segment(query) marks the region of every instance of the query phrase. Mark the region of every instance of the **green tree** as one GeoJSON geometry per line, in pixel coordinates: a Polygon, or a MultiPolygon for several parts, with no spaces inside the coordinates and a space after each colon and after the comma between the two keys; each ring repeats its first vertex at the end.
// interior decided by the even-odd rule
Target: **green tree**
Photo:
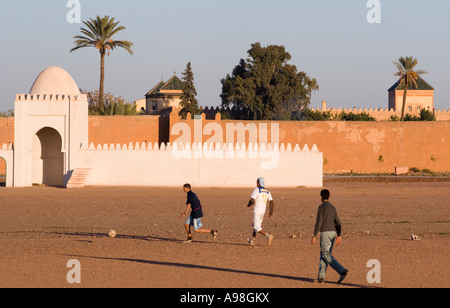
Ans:
{"type": "Polygon", "coordinates": [[[420,117],[421,121],[436,121],[436,117],[434,113],[432,111],[425,109],[421,109],[420,113],[420,117]]]}
{"type": "Polygon", "coordinates": [[[408,113],[408,114],[405,115],[404,120],[405,122],[414,121],[420,121],[420,117],[418,116],[412,115],[408,113]]]}
{"type": "Polygon", "coordinates": [[[398,61],[394,63],[398,70],[394,75],[399,77],[399,87],[404,89],[402,108],[401,121],[404,121],[406,104],[407,92],[408,90],[417,89],[417,80],[420,74],[426,74],[427,72],[423,70],[413,71],[418,62],[418,60],[412,57],[401,57],[398,61]]]}
{"type": "Polygon", "coordinates": [[[15,113],[14,109],[11,109],[6,112],[0,112],[0,117],[8,118],[9,117],[14,117],[15,113]]]}
{"type": "Polygon", "coordinates": [[[251,49],[248,50],[248,58],[240,60],[239,64],[234,68],[231,75],[229,74],[221,80],[222,86],[221,98],[223,107],[231,107],[233,118],[260,120],[287,120],[291,118],[293,112],[309,106],[312,92],[319,89],[317,80],[309,77],[305,72],[298,72],[295,65],[287,64],[292,56],[286,51],[284,46],[272,45],[264,47],[258,42],[251,45],[251,49]]]}
{"type": "Polygon", "coordinates": [[[187,113],[191,113],[193,115],[197,114],[200,112],[197,99],[196,98],[197,92],[195,88],[194,81],[194,76],[191,65],[191,62],[189,62],[185,70],[182,75],[183,75],[182,82],[183,80],[183,92],[181,96],[181,100],[180,105],[182,107],[179,113],[179,116],[186,120],[187,113]]]}
{"type": "Polygon", "coordinates": [[[306,108],[300,112],[295,111],[292,116],[290,120],[294,120],[315,121],[329,121],[333,119],[333,117],[331,113],[331,111],[325,111],[323,112],[319,110],[311,110],[310,108],[306,108]]]}
{"type": "Polygon", "coordinates": [[[388,120],[389,121],[395,121],[393,122],[398,121],[401,120],[397,117],[399,116],[393,115],[392,114],[388,120]]]}
{"type": "MultiPolygon", "coordinates": [[[[436,117],[434,113],[432,111],[425,109],[421,109],[419,116],[413,115],[412,115],[408,113],[404,116],[404,121],[436,121],[436,117]]],[[[391,116],[389,120],[392,121],[399,121],[399,118],[396,116],[391,116]]]]}
{"type": "Polygon", "coordinates": [[[128,103],[120,97],[116,97],[109,93],[105,93],[104,97],[102,102],[99,101],[99,91],[87,92],[82,91],[82,93],[87,94],[89,113],[91,115],[102,115],[106,116],[119,115],[137,115],[136,104],[132,103],[128,103]]]}
{"type": "Polygon", "coordinates": [[[124,48],[126,50],[131,54],[133,54],[132,48],[133,43],[123,40],[113,40],[112,37],[119,32],[126,28],[123,26],[118,26],[120,22],[115,22],[115,18],[111,18],[108,16],[103,17],[97,16],[97,19],[91,19],[82,23],[88,28],[81,28],[82,35],[75,36],[74,44],[77,45],[69,51],[72,52],[81,48],[90,47],[94,47],[99,50],[100,56],[100,76],[99,99],[103,103],[105,72],[105,56],[110,54],[111,51],[118,47],[124,48]]]}
{"type": "Polygon", "coordinates": [[[346,113],[344,110],[339,116],[341,121],[376,121],[376,119],[369,114],[365,112],[364,112],[357,114],[352,112],[346,113]]]}
{"type": "Polygon", "coordinates": [[[313,110],[306,108],[299,113],[295,112],[292,115],[291,120],[317,121],[376,121],[376,119],[369,114],[365,112],[359,113],[355,113],[351,112],[347,113],[344,111],[337,113],[333,115],[331,111],[327,111],[323,112],[319,110],[313,110]]]}

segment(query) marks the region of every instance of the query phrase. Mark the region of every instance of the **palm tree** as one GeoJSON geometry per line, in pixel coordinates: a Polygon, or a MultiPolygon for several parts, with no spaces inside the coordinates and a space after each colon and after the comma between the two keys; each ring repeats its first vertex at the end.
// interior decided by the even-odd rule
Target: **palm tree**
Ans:
{"type": "Polygon", "coordinates": [[[410,57],[401,57],[398,62],[394,62],[394,63],[399,71],[393,75],[395,76],[399,76],[398,86],[399,88],[404,87],[404,91],[402,108],[401,121],[405,120],[404,119],[406,103],[407,92],[409,87],[417,89],[417,80],[420,74],[426,74],[427,72],[423,70],[414,71],[414,67],[417,65],[418,61],[416,58],[410,57]]]}
{"type": "Polygon", "coordinates": [[[118,47],[122,47],[131,54],[133,54],[131,47],[134,43],[127,41],[120,40],[122,41],[113,40],[112,37],[120,31],[124,30],[125,26],[118,26],[119,22],[115,22],[115,18],[111,18],[108,16],[103,17],[97,16],[97,19],[91,19],[82,23],[88,28],[81,28],[81,33],[85,35],[74,36],[76,47],[72,48],[70,52],[86,47],[94,47],[99,50],[101,59],[100,80],[99,99],[99,103],[103,105],[104,87],[104,79],[105,74],[104,70],[105,60],[105,55],[110,53],[110,51],[118,47]]]}

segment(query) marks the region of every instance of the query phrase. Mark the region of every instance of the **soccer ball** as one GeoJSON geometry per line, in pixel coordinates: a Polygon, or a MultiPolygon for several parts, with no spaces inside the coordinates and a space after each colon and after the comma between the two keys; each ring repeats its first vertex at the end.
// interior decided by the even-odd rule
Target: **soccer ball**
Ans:
{"type": "Polygon", "coordinates": [[[115,238],[117,234],[115,230],[112,229],[108,231],[108,236],[112,238],[115,238]]]}

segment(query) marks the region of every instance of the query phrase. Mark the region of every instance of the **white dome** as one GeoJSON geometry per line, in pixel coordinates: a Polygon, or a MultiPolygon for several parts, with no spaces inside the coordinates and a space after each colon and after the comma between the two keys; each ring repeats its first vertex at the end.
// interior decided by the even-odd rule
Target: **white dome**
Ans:
{"type": "Polygon", "coordinates": [[[52,66],[42,71],[35,81],[31,89],[29,94],[33,95],[52,94],[62,94],[66,95],[75,94],[80,94],[79,88],[73,79],[65,70],[61,68],[56,66],[52,66]]]}

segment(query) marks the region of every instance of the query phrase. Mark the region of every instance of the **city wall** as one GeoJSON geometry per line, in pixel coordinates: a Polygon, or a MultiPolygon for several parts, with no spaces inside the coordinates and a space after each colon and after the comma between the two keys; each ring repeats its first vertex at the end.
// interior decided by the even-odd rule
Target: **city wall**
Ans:
{"type": "MultiPolygon", "coordinates": [[[[324,174],[347,173],[394,173],[396,167],[403,167],[425,169],[436,172],[450,172],[450,161],[447,156],[450,151],[450,121],[420,122],[393,122],[389,121],[371,122],[326,121],[320,122],[296,121],[282,121],[278,122],[266,121],[244,121],[222,120],[218,113],[214,120],[207,120],[203,113],[202,120],[202,141],[207,143],[210,138],[215,139],[215,128],[227,143],[227,136],[234,136],[235,140],[241,138],[238,133],[232,131],[239,125],[243,125],[245,129],[245,143],[255,142],[253,139],[257,136],[256,142],[260,142],[271,141],[271,127],[274,123],[279,125],[279,143],[299,144],[301,148],[306,144],[311,145],[315,143],[324,156],[324,174]],[[265,133],[260,135],[259,131],[262,127],[265,133]]],[[[181,120],[172,112],[170,119],[171,129],[178,123],[185,123],[191,127],[192,138],[194,138],[195,129],[194,119],[181,120]]],[[[181,133],[170,131],[170,141],[179,140],[181,133]]]]}
{"type": "MultiPolygon", "coordinates": [[[[450,151],[450,121],[422,122],[297,122],[242,121],[222,120],[218,114],[214,120],[201,119],[201,142],[216,141],[220,139],[213,128],[221,128],[223,143],[227,143],[227,135],[231,134],[227,127],[235,128],[241,124],[245,130],[245,144],[254,143],[250,138],[256,136],[256,143],[265,142],[272,143],[271,130],[272,124],[279,124],[279,146],[283,143],[287,146],[289,142],[293,148],[297,143],[302,149],[306,143],[310,148],[315,144],[323,155],[323,169],[325,174],[346,172],[365,173],[377,173],[394,172],[396,167],[405,167],[431,170],[437,172],[450,172],[450,161],[447,156],[450,151]],[[259,134],[260,127],[267,127],[267,134],[259,134]]],[[[195,131],[194,126],[194,120],[180,120],[175,113],[171,113],[170,121],[162,120],[155,116],[117,117],[89,117],[89,142],[97,145],[114,144],[175,142],[181,137],[181,132],[176,132],[172,129],[176,123],[186,123],[190,128],[193,140],[195,131]]],[[[0,145],[12,143],[14,138],[13,118],[0,118],[0,145]]],[[[234,143],[242,144],[241,138],[237,132],[233,132],[234,143]]],[[[5,165],[0,158],[0,174],[4,174],[5,165]]]]}
{"type": "Polygon", "coordinates": [[[300,150],[298,146],[284,149],[274,148],[243,149],[237,146],[223,145],[179,144],[175,142],[161,145],[148,143],[99,145],[92,144],[86,149],[80,149],[80,165],[91,170],[84,184],[89,185],[134,186],[170,186],[181,187],[184,183],[189,183],[196,187],[254,187],[257,178],[264,176],[271,187],[322,187],[322,166],[323,157],[317,148],[300,150]]]}
{"type": "Polygon", "coordinates": [[[89,143],[102,144],[118,143],[127,144],[130,142],[159,142],[159,134],[160,116],[89,116],[89,143]]]}

